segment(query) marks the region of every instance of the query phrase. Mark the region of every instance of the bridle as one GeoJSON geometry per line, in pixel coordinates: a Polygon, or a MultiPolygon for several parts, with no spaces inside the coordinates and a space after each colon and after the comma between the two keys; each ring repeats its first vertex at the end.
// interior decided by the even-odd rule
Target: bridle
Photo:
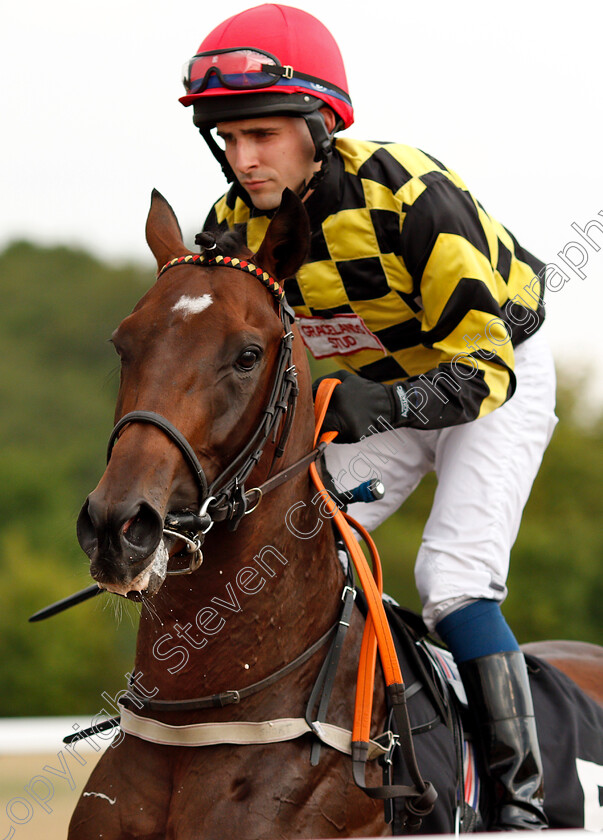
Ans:
{"type": "Polygon", "coordinates": [[[260,486],[245,490],[245,482],[262,456],[265,447],[271,436],[276,446],[274,458],[280,458],[283,454],[292,425],[298,393],[297,372],[292,360],[293,334],[291,329],[295,316],[286,300],[283,287],[266,272],[247,260],[221,255],[210,257],[203,253],[178,257],[165,264],[157,274],[157,279],[170,269],[184,265],[196,265],[202,267],[225,267],[243,271],[256,277],[277,301],[279,314],[283,328],[271,392],[255,431],[243,448],[217,477],[209,484],[203,468],[193,448],[185,437],[168,419],[153,411],[138,410],[127,413],[117,422],[110,435],[107,452],[108,462],[116,441],[124,427],[132,423],[148,423],[158,428],[176,445],[194,476],[199,491],[200,507],[198,512],[168,513],[164,523],[164,535],[181,539],[186,544],[186,553],[193,555],[188,567],[168,572],[168,574],[187,574],[196,570],[202,562],[201,546],[205,535],[216,522],[227,520],[230,531],[237,528],[243,516],[254,511],[265,494],[308,467],[322,452],[324,443],[294,464],[275,475],[260,486]]]}

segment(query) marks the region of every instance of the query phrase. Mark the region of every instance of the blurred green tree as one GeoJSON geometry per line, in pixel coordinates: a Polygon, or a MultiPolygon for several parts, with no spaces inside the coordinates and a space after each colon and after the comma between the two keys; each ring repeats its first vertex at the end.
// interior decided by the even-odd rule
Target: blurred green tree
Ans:
{"type": "Polygon", "coordinates": [[[153,280],[152,268],[107,265],[80,251],[62,247],[44,248],[17,241],[0,255],[3,298],[0,316],[0,431],[4,444],[0,461],[0,680],[0,714],[34,715],[58,713],[95,714],[102,706],[101,692],[123,688],[125,673],[132,664],[135,608],[125,603],[122,609],[130,616],[117,625],[109,597],[103,596],[48,623],[27,624],[30,613],[91,583],[87,570],[88,563],[75,538],[75,522],[80,505],[103,471],[105,443],[112,425],[117,379],[117,358],[106,344],[111,332],[153,280]]]}

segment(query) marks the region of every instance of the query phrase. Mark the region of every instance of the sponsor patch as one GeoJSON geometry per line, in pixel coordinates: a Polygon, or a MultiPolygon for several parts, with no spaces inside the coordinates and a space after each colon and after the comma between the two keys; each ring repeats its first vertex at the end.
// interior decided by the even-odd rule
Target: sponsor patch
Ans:
{"type": "Polygon", "coordinates": [[[377,350],[386,355],[386,351],[382,343],[368,328],[361,317],[356,314],[337,314],[330,318],[324,318],[312,316],[298,316],[296,321],[305,345],[315,359],[320,359],[337,355],[348,355],[365,350],[377,350]]]}

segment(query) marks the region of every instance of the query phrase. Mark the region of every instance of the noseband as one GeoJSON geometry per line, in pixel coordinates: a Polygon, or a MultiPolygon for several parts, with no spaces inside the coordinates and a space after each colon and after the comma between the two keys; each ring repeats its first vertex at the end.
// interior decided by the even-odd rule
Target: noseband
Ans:
{"type": "Polygon", "coordinates": [[[255,510],[264,494],[305,468],[318,457],[323,447],[317,448],[294,465],[275,476],[260,487],[245,491],[245,482],[260,459],[271,434],[276,443],[280,421],[286,416],[276,447],[275,458],[282,456],[292,424],[298,392],[297,371],[291,362],[293,335],[291,328],[295,316],[285,297],[283,287],[267,273],[247,260],[219,255],[210,258],[203,254],[193,254],[173,259],[161,268],[157,276],[158,280],[167,270],[181,265],[218,266],[244,271],[256,277],[277,300],[283,329],[271,393],[255,432],[242,450],[210,485],[203,468],[194,450],[183,434],[166,418],[155,412],[143,410],[133,411],[123,416],[116,424],[109,438],[107,456],[109,461],[116,440],[124,427],[134,422],[151,424],[160,429],[178,448],[194,476],[202,505],[198,513],[168,514],[164,524],[164,533],[170,536],[177,536],[187,544],[187,552],[195,555],[189,567],[181,571],[167,572],[171,574],[191,573],[200,565],[202,559],[200,549],[204,535],[215,522],[228,520],[230,530],[235,530],[244,515],[255,510]]]}

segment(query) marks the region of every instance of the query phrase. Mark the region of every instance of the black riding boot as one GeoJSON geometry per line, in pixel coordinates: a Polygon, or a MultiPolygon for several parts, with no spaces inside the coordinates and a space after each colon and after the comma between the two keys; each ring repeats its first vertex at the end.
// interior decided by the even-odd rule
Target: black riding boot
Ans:
{"type": "Polygon", "coordinates": [[[519,651],[492,654],[468,661],[458,665],[470,706],[477,721],[486,770],[493,789],[495,812],[491,827],[496,830],[536,830],[549,827],[543,809],[543,786],[542,763],[538,744],[532,699],[524,657],[519,651]]]}

